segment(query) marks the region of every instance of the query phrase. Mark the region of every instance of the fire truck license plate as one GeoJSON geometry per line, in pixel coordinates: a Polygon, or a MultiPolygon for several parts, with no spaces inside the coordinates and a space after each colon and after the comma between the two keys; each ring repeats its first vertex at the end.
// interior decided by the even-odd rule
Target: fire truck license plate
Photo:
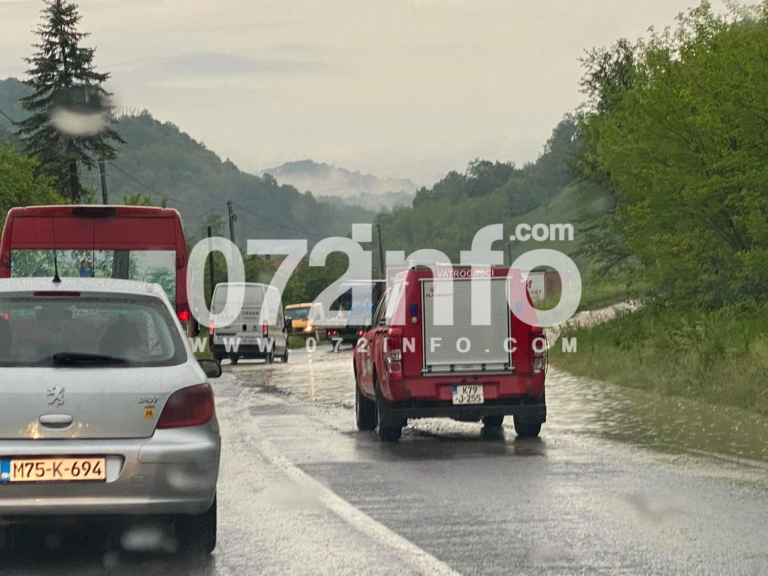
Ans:
{"type": "Polygon", "coordinates": [[[452,389],[453,405],[480,404],[484,404],[484,394],[482,385],[455,385],[452,389]]]}
{"type": "Polygon", "coordinates": [[[75,481],[106,481],[106,458],[65,458],[59,459],[47,458],[45,459],[21,459],[9,460],[3,459],[0,463],[0,482],[49,482],[64,481],[68,482],[75,481]]]}

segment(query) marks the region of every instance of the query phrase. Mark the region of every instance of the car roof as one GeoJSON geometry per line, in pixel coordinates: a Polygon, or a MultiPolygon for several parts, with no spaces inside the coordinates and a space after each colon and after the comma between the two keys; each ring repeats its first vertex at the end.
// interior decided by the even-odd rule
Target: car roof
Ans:
{"type": "Polygon", "coordinates": [[[46,292],[77,292],[89,294],[132,295],[152,296],[164,298],[164,292],[161,286],[145,282],[100,278],[62,278],[60,283],[54,283],[52,277],[42,278],[20,278],[0,279],[0,295],[5,293],[46,292]]]}

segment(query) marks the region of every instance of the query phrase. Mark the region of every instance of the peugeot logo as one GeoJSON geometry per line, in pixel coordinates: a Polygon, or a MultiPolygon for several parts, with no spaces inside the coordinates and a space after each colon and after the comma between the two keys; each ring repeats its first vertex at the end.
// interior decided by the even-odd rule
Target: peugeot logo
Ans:
{"type": "Polygon", "coordinates": [[[49,397],[48,404],[55,406],[59,406],[64,404],[64,395],[65,389],[60,386],[48,386],[47,393],[49,397]]]}

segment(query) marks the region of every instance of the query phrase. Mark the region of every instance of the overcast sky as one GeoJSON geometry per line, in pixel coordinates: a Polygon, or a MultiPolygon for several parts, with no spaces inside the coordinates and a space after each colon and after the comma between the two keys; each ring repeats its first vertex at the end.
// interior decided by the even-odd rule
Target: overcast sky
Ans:
{"type": "MultiPolygon", "coordinates": [[[[522,163],[536,158],[555,124],[582,101],[577,83],[581,73],[578,59],[587,48],[609,44],[619,37],[638,38],[652,25],[662,28],[697,0],[80,0],[81,29],[93,33],[87,43],[97,47],[96,67],[113,75],[110,85],[119,105],[150,110],[157,119],[172,121],[211,149],[251,172],[289,161],[309,158],[383,176],[407,177],[427,185],[451,169],[463,169],[474,156],[522,163]]],[[[0,0],[0,77],[22,76],[42,3],[38,0],[0,0]]]]}

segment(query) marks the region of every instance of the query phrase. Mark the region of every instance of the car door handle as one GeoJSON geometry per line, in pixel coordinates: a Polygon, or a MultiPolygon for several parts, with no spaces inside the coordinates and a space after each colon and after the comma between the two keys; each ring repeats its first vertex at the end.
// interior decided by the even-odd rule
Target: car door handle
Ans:
{"type": "Polygon", "coordinates": [[[71,425],[73,421],[73,417],[71,415],[63,414],[48,414],[40,416],[39,420],[40,424],[49,428],[65,428],[71,425]]]}

